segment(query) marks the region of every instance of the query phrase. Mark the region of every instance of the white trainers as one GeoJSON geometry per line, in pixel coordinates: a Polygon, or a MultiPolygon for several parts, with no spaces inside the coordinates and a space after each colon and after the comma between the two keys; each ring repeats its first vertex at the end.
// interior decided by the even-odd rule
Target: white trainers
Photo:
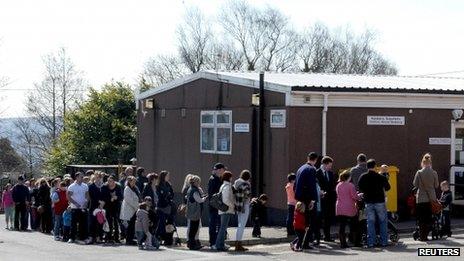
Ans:
{"type": "Polygon", "coordinates": [[[66,242],[69,243],[75,243],[75,240],[70,239],[66,242]]]}

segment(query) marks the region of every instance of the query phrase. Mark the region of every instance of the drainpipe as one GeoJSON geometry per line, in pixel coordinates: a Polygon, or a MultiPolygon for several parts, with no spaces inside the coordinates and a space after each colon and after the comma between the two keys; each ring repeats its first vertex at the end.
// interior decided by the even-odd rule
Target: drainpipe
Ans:
{"type": "Polygon", "coordinates": [[[327,152],[327,120],[328,102],[328,98],[329,94],[327,93],[323,93],[323,101],[322,120],[322,156],[325,156],[327,152]]]}
{"type": "Polygon", "coordinates": [[[259,75],[259,113],[258,120],[259,118],[258,129],[258,185],[258,195],[264,193],[264,139],[265,119],[264,121],[265,113],[265,102],[264,79],[264,71],[261,71],[259,75]]]}

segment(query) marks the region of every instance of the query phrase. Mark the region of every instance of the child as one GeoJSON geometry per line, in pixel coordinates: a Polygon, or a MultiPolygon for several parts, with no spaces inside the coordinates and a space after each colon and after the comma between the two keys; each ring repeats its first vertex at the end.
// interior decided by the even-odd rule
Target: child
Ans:
{"type": "Polygon", "coordinates": [[[290,173],[287,177],[288,182],[285,187],[286,192],[287,196],[287,203],[288,209],[286,222],[287,230],[287,236],[291,236],[296,234],[295,233],[293,226],[293,217],[295,209],[296,200],[295,199],[294,184],[296,179],[296,175],[294,173],[290,173]]]}
{"type": "Polygon", "coordinates": [[[450,190],[448,181],[442,181],[440,185],[442,192],[439,202],[442,204],[443,209],[441,214],[442,232],[441,230],[442,235],[446,235],[451,238],[451,234],[450,213],[450,206],[452,202],[452,195],[450,190]]]}
{"type": "Polygon", "coordinates": [[[101,243],[103,236],[103,229],[104,225],[107,221],[106,220],[106,212],[103,208],[105,203],[103,202],[105,201],[99,201],[99,207],[94,210],[92,214],[92,215],[96,217],[97,222],[95,227],[96,229],[96,235],[95,233],[96,239],[96,243],[101,243]]]}
{"type": "Polygon", "coordinates": [[[268,199],[268,198],[266,194],[262,194],[257,198],[253,198],[251,204],[250,203],[251,213],[251,218],[253,223],[253,227],[252,236],[256,238],[260,238],[261,236],[261,227],[263,222],[265,222],[266,218],[266,210],[267,212],[266,206],[265,206],[268,199]]]}
{"type": "Polygon", "coordinates": [[[14,221],[15,204],[13,200],[12,193],[12,184],[8,183],[5,188],[3,192],[1,204],[2,208],[4,209],[6,222],[6,229],[14,230],[13,229],[14,221]]]}
{"type": "Polygon", "coordinates": [[[147,209],[147,204],[144,202],[139,204],[139,208],[136,213],[135,232],[136,232],[138,247],[141,250],[145,249],[146,250],[152,250],[156,249],[152,246],[152,236],[149,230],[149,224],[150,222],[147,209]],[[145,244],[144,246],[143,242],[145,238],[145,244]]]}
{"type": "Polygon", "coordinates": [[[71,208],[69,205],[68,207],[63,213],[63,237],[62,241],[65,242],[67,242],[68,241],[70,237],[71,225],[72,214],[71,213],[71,208]]]}
{"type": "Polygon", "coordinates": [[[295,232],[297,236],[292,242],[291,245],[291,249],[298,252],[302,251],[302,245],[304,238],[306,228],[305,215],[305,204],[302,202],[297,202],[295,208],[294,215],[293,227],[295,232]]]}
{"type": "Polygon", "coordinates": [[[155,235],[158,225],[158,218],[156,214],[155,208],[153,206],[153,202],[151,197],[150,196],[146,196],[143,201],[147,204],[147,208],[148,216],[150,221],[149,230],[152,236],[152,246],[156,248],[157,249],[159,249],[160,243],[158,239],[155,235]]]}

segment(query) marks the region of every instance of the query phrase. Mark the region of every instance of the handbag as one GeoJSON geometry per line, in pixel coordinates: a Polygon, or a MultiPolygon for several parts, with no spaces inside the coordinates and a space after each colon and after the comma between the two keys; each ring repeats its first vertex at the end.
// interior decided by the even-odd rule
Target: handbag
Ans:
{"type": "Polygon", "coordinates": [[[180,215],[185,215],[187,207],[187,205],[183,203],[181,204],[180,204],[177,210],[177,213],[180,215]]]}
{"type": "Polygon", "coordinates": [[[219,210],[220,211],[225,212],[229,210],[229,206],[225,204],[222,200],[222,189],[220,192],[213,194],[211,198],[210,197],[209,205],[214,208],[219,210]]]}
{"type": "MultiPolygon", "coordinates": [[[[432,214],[436,215],[440,213],[442,211],[443,207],[441,203],[436,199],[435,200],[431,200],[428,190],[426,190],[427,195],[430,201],[431,210],[432,214]]],[[[419,174],[419,179],[422,186],[424,186],[421,178],[419,174]]]]}

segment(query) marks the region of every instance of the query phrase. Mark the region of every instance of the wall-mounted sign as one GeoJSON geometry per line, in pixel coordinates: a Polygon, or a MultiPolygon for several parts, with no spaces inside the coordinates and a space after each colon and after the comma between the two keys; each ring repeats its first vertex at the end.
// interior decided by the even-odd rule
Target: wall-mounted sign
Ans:
{"type": "Polygon", "coordinates": [[[270,113],[270,127],[273,128],[286,128],[286,110],[271,110],[270,113]]]}
{"type": "Polygon", "coordinates": [[[235,123],[234,126],[234,132],[245,132],[245,133],[250,131],[249,124],[247,123],[235,123]]]}
{"type": "Polygon", "coordinates": [[[403,116],[367,116],[367,125],[394,125],[396,126],[405,125],[405,117],[403,116]]]}
{"type": "Polygon", "coordinates": [[[450,145],[451,143],[451,138],[441,137],[431,137],[433,138],[429,138],[429,145],[450,145]]]}

